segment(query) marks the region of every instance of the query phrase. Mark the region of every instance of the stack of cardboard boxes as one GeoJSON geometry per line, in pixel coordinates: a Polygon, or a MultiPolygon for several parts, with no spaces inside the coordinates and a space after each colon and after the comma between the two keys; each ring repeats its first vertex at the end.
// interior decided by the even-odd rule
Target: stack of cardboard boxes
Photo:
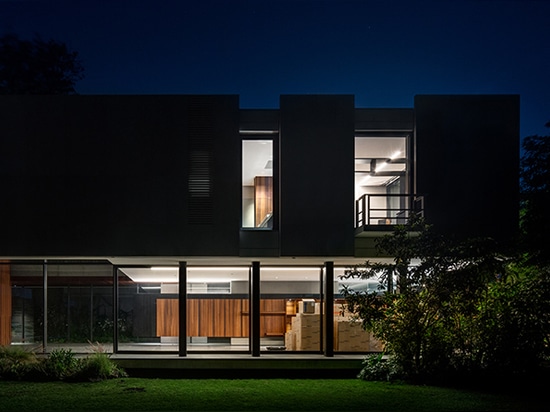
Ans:
{"type": "Polygon", "coordinates": [[[346,309],[345,305],[334,305],[334,348],[336,351],[349,352],[378,352],[383,351],[384,347],[382,342],[374,337],[372,333],[365,331],[362,327],[362,321],[356,318],[350,313],[346,309]]]}
{"type": "MultiPolygon", "coordinates": [[[[291,328],[285,333],[285,348],[289,351],[319,351],[321,342],[320,304],[312,300],[305,300],[298,302],[296,315],[292,319],[291,328]]],[[[334,305],[334,348],[336,351],[349,352],[366,352],[370,351],[374,352],[383,351],[383,344],[369,332],[365,331],[362,327],[362,322],[345,313],[339,305],[334,305]]]]}
{"type": "Polygon", "coordinates": [[[370,334],[363,329],[360,321],[344,317],[336,317],[334,324],[334,349],[338,351],[369,351],[370,341],[370,334]]]}
{"type": "Polygon", "coordinates": [[[285,344],[286,350],[295,351],[320,351],[321,338],[320,329],[321,331],[320,317],[320,304],[311,299],[304,299],[298,303],[298,313],[292,319],[291,329],[285,335],[285,344]]]}

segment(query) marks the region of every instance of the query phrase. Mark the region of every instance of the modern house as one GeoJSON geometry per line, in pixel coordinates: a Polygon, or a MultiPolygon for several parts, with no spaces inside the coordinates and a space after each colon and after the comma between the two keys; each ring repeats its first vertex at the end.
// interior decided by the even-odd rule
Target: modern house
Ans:
{"type": "MultiPolygon", "coordinates": [[[[504,243],[514,240],[518,225],[519,99],[516,95],[416,95],[413,108],[387,109],[356,108],[352,95],[283,95],[278,109],[242,109],[235,95],[95,96],[0,96],[0,345],[41,345],[46,352],[59,345],[76,346],[98,341],[117,353],[128,352],[193,354],[205,351],[241,353],[256,357],[265,352],[337,354],[380,350],[380,344],[351,322],[342,305],[340,274],[348,267],[372,259],[388,259],[377,254],[374,240],[406,220],[411,213],[420,213],[440,231],[451,236],[491,236],[504,243]]],[[[364,288],[376,288],[375,280],[351,285],[364,288]]]]}

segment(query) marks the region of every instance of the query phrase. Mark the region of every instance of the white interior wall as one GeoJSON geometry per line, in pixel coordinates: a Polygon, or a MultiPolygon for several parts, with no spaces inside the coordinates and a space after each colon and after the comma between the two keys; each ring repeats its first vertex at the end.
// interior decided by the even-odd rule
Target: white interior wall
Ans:
{"type": "Polygon", "coordinates": [[[254,186],[242,186],[242,197],[243,195],[242,204],[242,227],[254,227],[254,218],[255,220],[254,211],[254,186]]]}

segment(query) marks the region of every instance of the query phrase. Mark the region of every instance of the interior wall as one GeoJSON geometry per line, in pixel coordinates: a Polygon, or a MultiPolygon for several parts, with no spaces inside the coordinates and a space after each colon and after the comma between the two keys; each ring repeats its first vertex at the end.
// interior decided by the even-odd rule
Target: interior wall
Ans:
{"type": "Polygon", "coordinates": [[[243,205],[242,203],[243,210],[242,217],[243,221],[242,223],[242,227],[254,227],[254,186],[242,186],[243,196],[243,205]]]}

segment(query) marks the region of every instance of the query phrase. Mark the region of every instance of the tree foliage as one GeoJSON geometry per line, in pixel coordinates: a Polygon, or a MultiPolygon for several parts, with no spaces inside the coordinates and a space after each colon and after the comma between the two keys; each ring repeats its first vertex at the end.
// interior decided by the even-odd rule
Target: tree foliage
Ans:
{"type": "Polygon", "coordinates": [[[445,376],[456,376],[464,374],[497,373],[502,370],[519,373],[536,368],[546,356],[549,332],[550,286],[548,272],[511,270],[515,267],[510,260],[499,254],[497,246],[491,239],[472,239],[460,242],[453,242],[434,233],[422,219],[413,218],[407,225],[397,226],[393,233],[379,240],[377,247],[395,257],[391,263],[368,262],[346,271],[345,278],[380,278],[379,292],[365,292],[348,289],[344,291],[349,311],[361,319],[364,327],[385,343],[385,351],[395,359],[407,378],[434,379],[445,376]]]}
{"type": "Polygon", "coordinates": [[[9,34],[0,37],[0,94],[21,94],[25,95],[32,94],[76,94],[75,83],[83,78],[83,67],[78,57],[78,53],[70,50],[65,44],[54,40],[45,41],[38,37],[28,40],[20,39],[17,35],[9,34]]]}
{"type": "MultiPolygon", "coordinates": [[[[525,138],[522,143],[523,151],[520,174],[521,180],[521,198],[522,202],[521,219],[522,238],[525,249],[530,255],[533,262],[546,264],[550,263],[550,185],[550,136],[533,135],[525,138]]],[[[550,128],[550,122],[545,125],[550,128]]]]}

